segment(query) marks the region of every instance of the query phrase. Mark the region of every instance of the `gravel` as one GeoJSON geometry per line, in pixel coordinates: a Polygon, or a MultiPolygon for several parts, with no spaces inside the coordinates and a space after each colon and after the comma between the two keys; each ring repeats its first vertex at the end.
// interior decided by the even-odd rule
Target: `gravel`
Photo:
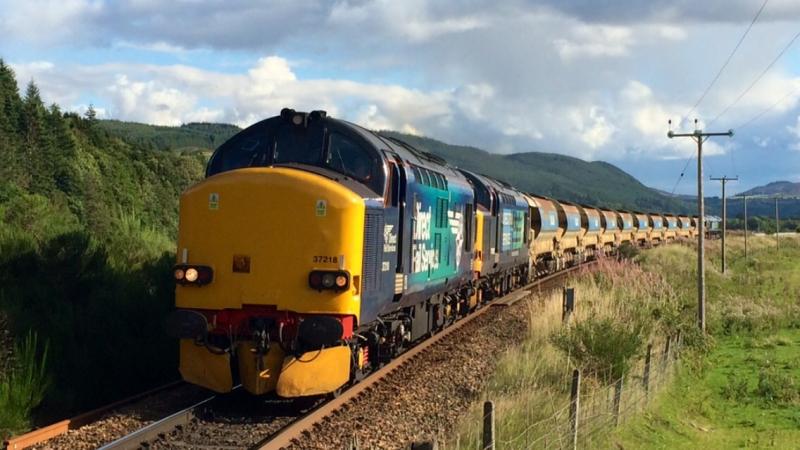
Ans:
{"type": "Polygon", "coordinates": [[[307,436],[293,447],[299,449],[321,449],[342,448],[356,439],[362,449],[408,449],[411,442],[436,439],[441,442],[452,435],[459,419],[479,397],[495,368],[499,355],[522,340],[526,334],[527,326],[525,300],[508,307],[496,307],[462,327],[390,375],[350,404],[348,408],[321,424],[313,434],[307,436]]]}
{"type": "Polygon", "coordinates": [[[211,396],[208,392],[198,387],[190,385],[181,385],[176,388],[158,393],[108,413],[99,420],[68,432],[44,442],[33,448],[41,450],[63,449],[86,450],[93,449],[106,444],[133,432],[149,424],[211,396]]]}
{"type": "MultiPolygon", "coordinates": [[[[389,375],[317,426],[314,431],[295,444],[293,449],[339,449],[356,440],[362,449],[408,449],[411,442],[434,439],[441,442],[452,436],[459,420],[479,397],[494,370],[501,354],[522,341],[527,333],[527,301],[520,301],[509,307],[495,307],[458,329],[389,375]]],[[[198,448],[231,450],[247,449],[279,431],[297,418],[300,413],[297,403],[260,399],[243,392],[235,392],[214,401],[198,413],[198,417],[186,426],[179,427],[143,447],[149,450],[164,450],[198,448]]],[[[50,441],[39,449],[90,449],[109,442],[202,399],[202,390],[195,388],[194,395],[174,393],[159,396],[158,401],[126,408],[103,419],[50,441]]]]}
{"type": "Polygon", "coordinates": [[[149,443],[146,448],[154,450],[202,448],[215,449],[245,449],[253,446],[263,439],[276,433],[296,419],[298,415],[314,404],[299,404],[287,401],[254,397],[244,392],[236,392],[216,400],[208,407],[199,412],[198,417],[185,427],[179,427],[155,441],[149,443]]]}

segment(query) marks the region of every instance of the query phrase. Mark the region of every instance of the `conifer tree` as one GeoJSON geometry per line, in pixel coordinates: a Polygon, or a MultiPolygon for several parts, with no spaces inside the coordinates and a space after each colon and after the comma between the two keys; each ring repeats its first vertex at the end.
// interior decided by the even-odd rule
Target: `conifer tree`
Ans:
{"type": "Polygon", "coordinates": [[[33,192],[46,194],[52,189],[52,173],[49,166],[49,155],[51,151],[51,143],[45,127],[45,117],[46,111],[41,98],[40,91],[32,80],[27,85],[25,97],[23,101],[23,111],[25,168],[29,171],[30,179],[30,188],[33,192]]]}

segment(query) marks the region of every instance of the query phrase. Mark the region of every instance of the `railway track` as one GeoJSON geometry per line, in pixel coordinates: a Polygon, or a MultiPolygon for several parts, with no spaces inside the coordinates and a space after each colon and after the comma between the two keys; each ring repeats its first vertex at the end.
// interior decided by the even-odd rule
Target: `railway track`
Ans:
{"type": "MultiPolygon", "coordinates": [[[[591,266],[589,262],[537,280],[505,296],[494,300],[478,310],[411,348],[334,399],[299,406],[294,402],[274,399],[264,400],[254,398],[239,390],[223,396],[211,396],[98,447],[102,450],[109,450],[197,448],[211,445],[215,448],[261,450],[300,448],[304,439],[308,439],[320,425],[357,402],[360,397],[374,390],[392,374],[409,365],[430,349],[498,307],[509,306],[539,290],[546,290],[576,271],[591,266]],[[298,414],[298,409],[309,411],[298,414]]],[[[123,404],[129,403],[131,399],[126,400],[81,416],[79,420],[64,421],[17,438],[9,440],[7,449],[14,450],[34,446],[53,436],[81,426],[123,404]]],[[[165,390],[167,386],[135,397],[139,399],[165,390]]],[[[58,446],[40,448],[63,448],[58,446]]]]}
{"type": "Polygon", "coordinates": [[[175,381],[115,402],[68,419],[57,422],[22,435],[9,438],[4,444],[7,450],[18,450],[30,448],[94,448],[121,435],[126,434],[154,420],[154,416],[162,415],[183,407],[181,401],[189,401],[202,394],[202,390],[181,381],[175,381]]]}

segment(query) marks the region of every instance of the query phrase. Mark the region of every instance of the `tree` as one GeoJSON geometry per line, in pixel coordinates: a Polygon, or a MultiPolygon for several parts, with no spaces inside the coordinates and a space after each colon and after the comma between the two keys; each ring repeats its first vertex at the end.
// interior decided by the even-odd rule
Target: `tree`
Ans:
{"type": "Polygon", "coordinates": [[[94,124],[97,120],[97,114],[93,104],[90,104],[87,110],[84,115],[85,119],[91,123],[89,124],[94,124]]]}

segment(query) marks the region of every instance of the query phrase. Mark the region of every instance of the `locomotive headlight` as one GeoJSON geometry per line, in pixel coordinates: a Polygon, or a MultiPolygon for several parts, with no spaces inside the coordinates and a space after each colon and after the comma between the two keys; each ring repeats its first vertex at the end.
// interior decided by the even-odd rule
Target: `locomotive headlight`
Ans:
{"type": "Polygon", "coordinates": [[[327,290],[341,291],[348,289],[350,281],[350,275],[345,271],[315,270],[309,273],[308,282],[310,287],[318,291],[327,290]]]}
{"type": "Polygon", "coordinates": [[[185,280],[191,282],[193,282],[197,281],[199,274],[196,268],[191,267],[193,268],[188,268],[185,272],[185,280]]]}
{"type": "Polygon", "coordinates": [[[297,114],[292,117],[292,121],[294,125],[299,125],[303,123],[303,117],[301,114],[297,114]]]}
{"type": "Polygon", "coordinates": [[[175,282],[182,285],[201,286],[209,284],[213,281],[213,270],[210,266],[181,264],[173,267],[173,275],[175,282]]]}

